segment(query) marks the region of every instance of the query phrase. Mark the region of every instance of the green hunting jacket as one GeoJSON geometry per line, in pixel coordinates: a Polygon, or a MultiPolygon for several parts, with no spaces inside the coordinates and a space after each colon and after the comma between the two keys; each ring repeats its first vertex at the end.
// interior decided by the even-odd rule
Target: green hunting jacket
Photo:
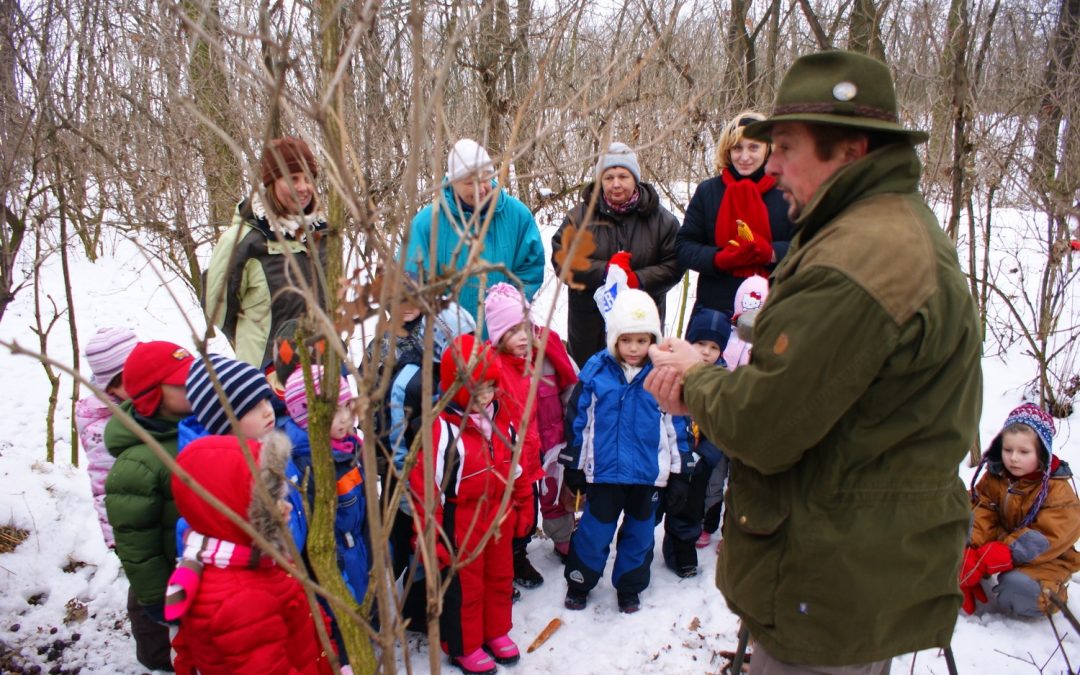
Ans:
{"type": "Polygon", "coordinates": [[[703,434],[725,450],[732,459],[722,546],[715,580],[731,608],[746,622],[754,638],[779,660],[800,664],[833,666],[872,662],[908,652],[949,645],[961,599],[956,578],[971,512],[957,468],[975,441],[982,396],[980,327],[971,294],[961,273],[955,248],[918,192],[919,160],[910,144],[884,147],[841,169],[819,189],[796,224],[798,231],[788,254],[773,273],[770,294],[754,328],[752,363],[734,371],[700,365],[686,375],[684,397],[703,434]]]}
{"type": "MultiPolygon", "coordinates": [[[[174,568],[176,556],[175,527],[178,515],[170,484],[171,472],[149,446],[143,442],[115,416],[106,425],[104,436],[106,447],[116,460],[105,481],[105,503],[108,519],[114,530],[117,553],[139,603],[146,605],[163,602],[168,579],[174,568]]],[[[136,414],[130,401],[120,406],[173,457],[177,455],[177,421],[159,415],[152,418],[145,418],[136,414]]]]}

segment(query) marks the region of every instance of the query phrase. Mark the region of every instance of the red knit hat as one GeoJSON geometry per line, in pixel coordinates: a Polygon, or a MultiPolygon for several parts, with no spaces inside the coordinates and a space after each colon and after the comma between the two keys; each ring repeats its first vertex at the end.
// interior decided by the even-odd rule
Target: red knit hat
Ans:
{"type": "Polygon", "coordinates": [[[462,385],[455,395],[453,401],[463,409],[467,407],[476,389],[485,382],[499,382],[500,371],[496,357],[490,343],[478,341],[473,335],[466,334],[455,338],[442,356],[440,364],[440,385],[443,392],[447,392],[459,377],[459,363],[474,364],[467,378],[462,378],[462,385]]]}
{"type": "Polygon", "coordinates": [[[274,139],[264,148],[261,158],[261,174],[263,186],[269,186],[278,178],[298,172],[307,172],[314,179],[318,174],[318,167],[313,154],[306,142],[299,138],[289,136],[274,139]]]}
{"type": "Polygon", "coordinates": [[[139,342],[134,348],[124,364],[122,380],[124,389],[131,397],[135,409],[138,414],[148,417],[156,414],[162,399],[161,385],[167,384],[184,387],[188,372],[194,360],[193,356],[185,349],[173,343],[164,341],[139,342]]]}

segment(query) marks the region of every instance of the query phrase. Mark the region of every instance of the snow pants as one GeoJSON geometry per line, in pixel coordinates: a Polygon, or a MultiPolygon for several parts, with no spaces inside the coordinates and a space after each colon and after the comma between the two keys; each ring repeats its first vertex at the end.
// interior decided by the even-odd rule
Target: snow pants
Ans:
{"type": "Polygon", "coordinates": [[[667,512],[664,519],[664,537],[662,547],[665,564],[672,569],[689,566],[697,567],[697,556],[696,541],[702,531],[702,523],[705,512],[706,491],[709,484],[712,471],[704,462],[699,462],[690,479],[690,486],[686,504],[680,512],[667,512]]]}
{"type": "Polygon", "coordinates": [[[612,584],[617,591],[639,593],[649,585],[654,543],[655,517],[659,501],[659,489],[652,485],[590,484],[586,490],[586,505],[578,528],[573,534],[564,572],[569,589],[586,593],[596,586],[604,571],[610,550],[610,544],[618,529],[616,541],[616,558],[612,574],[612,584]],[[617,523],[620,515],[624,516],[621,526],[617,523]]]}
{"type": "Polygon", "coordinates": [[[474,525],[470,517],[461,518],[460,528],[456,527],[455,505],[444,505],[443,527],[458,545],[458,556],[463,559],[476,552],[476,557],[470,563],[458,570],[451,580],[444,597],[440,628],[444,640],[443,649],[451,656],[465,656],[480,648],[486,641],[508,634],[512,626],[513,562],[512,542],[513,530],[513,518],[504,518],[498,532],[478,551],[478,546],[486,528],[480,525],[491,520],[478,519],[474,525]]]}

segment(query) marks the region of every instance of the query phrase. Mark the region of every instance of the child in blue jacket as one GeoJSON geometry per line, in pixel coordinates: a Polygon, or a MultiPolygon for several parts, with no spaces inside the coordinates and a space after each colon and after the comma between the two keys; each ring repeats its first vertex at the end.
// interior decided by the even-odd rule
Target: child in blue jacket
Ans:
{"type": "MultiPolygon", "coordinates": [[[[331,424],[331,451],[335,468],[338,500],[335,516],[334,528],[338,565],[346,584],[357,603],[363,603],[366,592],[371,568],[366,525],[366,503],[363,485],[364,478],[359,463],[361,441],[354,433],[354,415],[351,406],[353,395],[345,378],[339,377],[338,408],[331,424]]],[[[308,433],[308,404],[303,369],[297,369],[289,377],[285,386],[285,402],[290,417],[281,428],[293,443],[292,458],[307,485],[308,504],[314,503],[315,490],[311,448],[308,433]]],[[[324,373],[322,366],[312,365],[311,374],[317,393],[324,373]]]]}
{"type": "Polygon", "coordinates": [[[677,510],[685,503],[693,461],[688,442],[688,419],[663,412],[655,399],[642,385],[652,366],[648,356],[648,346],[661,340],[661,327],[656,304],[641,290],[621,290],[607,317],[607,349],[588,359],[567,408],[567,446],[560,455],[566,486],[575,493],[585,492],[587,498],[580,524],[572,538],[564,572],[568,587],[564,606],[575,611],[586,608],[588,592],[597,584],[603,573],[620,514],[624,516],[616,541],[616,557],[612,577],[621,613],[632,613],[640,609],[639,593],[649,585],[656,519],[661,487],[670,486],[667,497],[670,509],[677,510]]]}

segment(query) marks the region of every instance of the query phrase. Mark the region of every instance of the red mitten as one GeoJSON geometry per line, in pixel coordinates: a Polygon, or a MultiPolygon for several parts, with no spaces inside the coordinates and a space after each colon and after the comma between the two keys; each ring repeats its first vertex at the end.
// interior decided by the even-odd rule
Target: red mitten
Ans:
{"type": "Polygon", "coordinates": [[[537,524],[536,511],[536,498],[531,484],[520,479],[515,482],[512,497],[512,507],[514,519],[513,536],[518,539],[530,536],[534,533],[537,524]]]}
{"type": "Polygon", "coordinates": [[[627,284],[630,288],[635,289],[639,287],[639,282],[636,275],[631,268],[630,263],[632,254],[627,251],[619,251],[612,256],[609,261],[608,267],[615,266],[620,268],[627,274],[627,284]]]}
{"type": "Polygon", "coordinates": [[[982,587],[980,582],[976,582],[975,585],[967,587],[961,587],[963,595],[962,609],[966,614],[970,615],[974,613],[976,606],[976,600],[983,603],[987,603],[988,599],[982,587]]]}
{"type": "Polygon", "coordinates": [[[740,244],[730,243],[714,254],[713,264],[718,270],[728,271],[739,268],[752,267],[762,265],[759,261],[760,255],[755,249],[754,243],[745,241],[740,244]]]}
{"type": "Polygon", "coordinates": [[[984,575],[992,575],[1008,571],[1013,568],[1013,563],[1011,550],[1005,543],[998,541],[994,541],[983,545],[976,551],[979,556],[979,564],[984,575]]]}
{"type": "Polygon", "coordinates": [[[959,575],[958,582],[961,588],[963,589],[978,585],[984,575],[979,568],[979,557],[976,549],[970,547],[966,547],[959,575]]]}
{"type": "Polygon", "coordinates": [[[1080,251],[1080,240],[1074,240],[1070,242],[1070,246],[1073,251],[1080,251]]]}

